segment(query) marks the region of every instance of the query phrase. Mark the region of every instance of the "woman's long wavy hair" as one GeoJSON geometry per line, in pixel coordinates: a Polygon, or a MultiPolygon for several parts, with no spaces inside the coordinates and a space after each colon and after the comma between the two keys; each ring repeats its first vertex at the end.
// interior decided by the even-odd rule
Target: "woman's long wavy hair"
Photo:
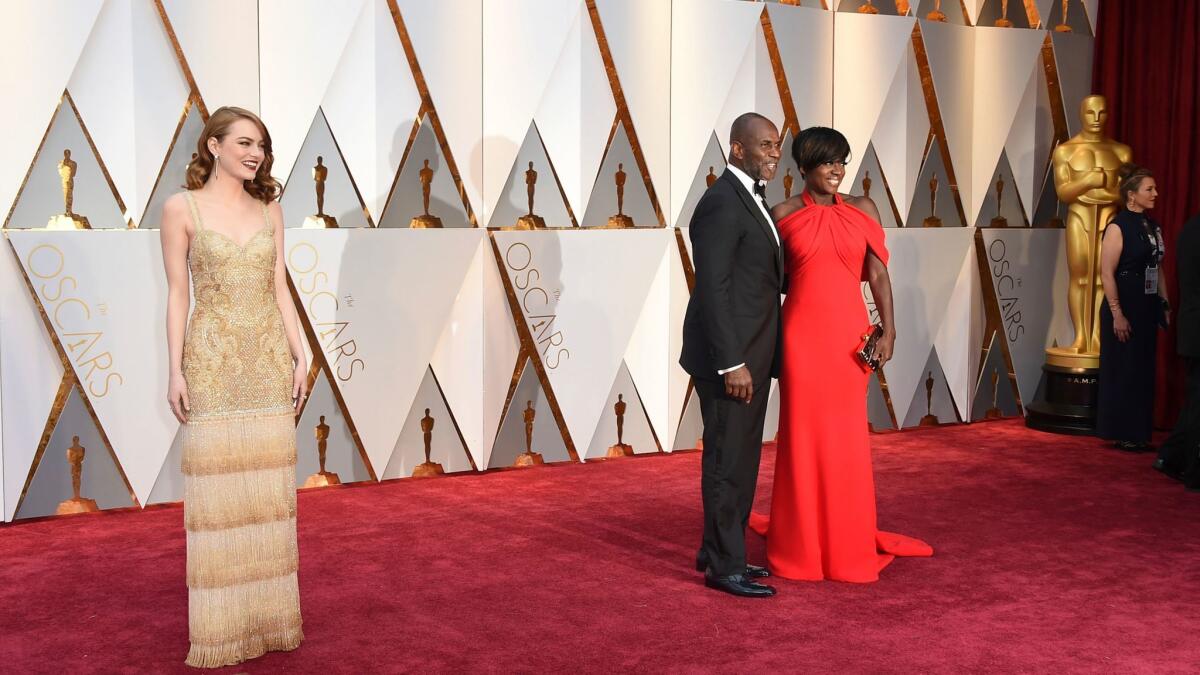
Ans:
{"type": "Polygon", "coordinates": [[[232,124],[240,119],[247,119],[256,125],[262,135],[264,144],[264,156],[254,179],[244,181],[244,188],[251,196],[265,203],[269,203],[278,197],[282,189],[280,183],[272,177],[271,172],[274,159],[270,134],[261,119],[255,113],[239,107],[226,106],[218,109],[208,119],[197,143],[196,157],[189,163],[186,174],[186,188],[190,190],[201,188],[214,173],[214,158],[207,145],[209,138],[216,138],[219,142],[227,135],[232,124]]]}

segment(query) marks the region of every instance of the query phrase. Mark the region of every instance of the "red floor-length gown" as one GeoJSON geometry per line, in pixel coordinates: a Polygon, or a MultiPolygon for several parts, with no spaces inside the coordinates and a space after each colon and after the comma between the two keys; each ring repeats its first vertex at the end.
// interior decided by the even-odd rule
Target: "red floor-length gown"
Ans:
{"type": "Polygon", "coordinates": [[[754,513],[750,526],[767,537],[767,561],[772,573],[787,579],[868,582],[877,580],[879,571],[897,556],[930,556],[933,550],[922,541],[877,530],[875,494],[868,433],[866,391],[870,374],[855,357],[869,323],[861,291],[868,248],[886,265],[888,257],[882,228],[874,219],[837,196],[832,206],[819,205],[804,191],[804,207],[783,218],[777,224],[785,250],[790,281],[782,315],[783,360],[780,381],[780,427],[770,518],[754,513]]]}

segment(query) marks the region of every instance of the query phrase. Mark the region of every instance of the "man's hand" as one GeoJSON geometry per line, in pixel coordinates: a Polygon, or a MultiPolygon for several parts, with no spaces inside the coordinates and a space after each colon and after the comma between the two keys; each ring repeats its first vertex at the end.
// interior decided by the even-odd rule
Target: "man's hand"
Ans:
{"type": "Polygon", "coordinates": [[[725,373],[724,378],[726,394],[730,397],[743,402],[749,404],[753,395],[753,381],[748,369],[745,365],[735,370],[725,373]]]}

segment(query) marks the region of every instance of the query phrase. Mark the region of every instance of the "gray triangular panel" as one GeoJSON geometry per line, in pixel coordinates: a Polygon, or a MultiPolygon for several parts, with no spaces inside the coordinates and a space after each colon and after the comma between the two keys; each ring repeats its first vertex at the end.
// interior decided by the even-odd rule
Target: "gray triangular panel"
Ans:
{"type": "Polygon", "coordinates": [[[453,416],[439,388],[432,369],[427,369],[387,466],[380,479],[402,478],[411,476],[415,467],[425,461],[424,438],[421,422],[427,411],[433,422],[430,447],[430,461],[441,464],[445,473],[470,471],[472,467],[468,454],[456,430],[453,416]]]}
{"type": "Polygon", "coordinates": [[[939,140],[935,138],[929,147],[916,188],[915,194],[906,225],[908,227],[922,227],[923,220],[930,216],[935,206],[931,201],[931,183],[936,174],[936,216],[940,218],[943,227],[962,226],[943,161],[939,140]]]}
{"type": "Polygon", "coordinates": [[[572,223],[563,193],[559,187],[551,162],[535,123],[531,122],[501,194],[490,216],[489,227],[511,227],[515,225],[519,217],[528,214],[527,172],[531,161],[536,175],[534,202],[534,214],[542,217],[547,227],[571,227],[572,223]]]}
{"type": "Polygon", "coordinates": [[[428,116],[424,116],[405,162],[399,172],[383,214],[379,221],[379,227],[409,228],[411,220],[424,212],[421,172],[428,162],[428,168],[433,171],[430,183],[430,214],[439,218],[442,222],[443,227],[470,227],[467,214],[428,116]]]}
{"type": "Polygon", "coordinates": [[[187,115],[176,139],[169,152],[167,160],[139,225],[140,229],[157,229],[161,227],[161,221],[163,205],[170,196],[185,189],[187,167],[195,154],[198,140],[203,130],[204,122],[197,107],[193,104],[189,106],[187,115]]]}
{"type": "Polygon", "coordinates": [[[1014,394],[1014,384],[1008,374],[1002,354],[1002,344],[997,334],[993,333],[977,386],[972,409],[972,421],[987,419],[990,411],[997,410],[1002,417],[1011,417],[1019,415],[1019,411],[1014,394]]]}
{"type": "Polygon", "coordinates": [[[615,405],[618,401],[618,396],[622,396],[626,405],[623,419],[622,442],[631,446],[636,454],[658,453],[658,447],[641,399],[626,365],[623,361],[613,383],[605,408],[605,412],[600,416],[595,433],[583,458],[594,459],[605,457],[609,447],[617,443],[617,435],[615,405]]]}
{"type": "MultiPolygon", "coordinates": [[[[708,175],[720,176],[724,170],[726,163],[721,144],[719,143],[715,133],[713,133],[694,175],[688,193],[675,226],[680,227],[685,227],[689,225],[697,203],[707,188],[708,175]]],[[[774,196],[770,202],[775,203],[774,196]]]]}
{"type": "Polygon", "coordinates": [[[526,451],[524,412],[528,402],[532,402],[536,414],[534,422],[532,452],[541,453],[545,463],[569,461],[570,457],[554,417],[552,409],[531,361],[527,359],[510,405],[500,428],[487,468],[498,468],[512,466],[518,455],[526,451]]]}
{"type": "MultiPolygon", "coordinates": [[[[318,109],[287,181],[280,201],[288,227],[300,227],[306,217],[317,213],[317,188],[314,176],[314,169],[320,159],[323,166],[327,167],[324,196],[324,213],[335,217],[339,228],[369,227],[364,207],[358,196],[347,167],[339,151],[323,111],[318,109]]],[[[276,166],[273,171],[277,176],[282,174],[285,168],[276,166]]]]}
{"type": "Polygon", "coordinates": [[[624,173],[623,203],[620,212],[633,219],[634,226],[658,226],[658,220],[641,175],[623,124],[618,124],[612,141],[601,166],[589,200],[586,213],[580,223],[581,227],[605,227],[609,217],[618,213],[616,178],[619,170],[624,173]]]}
{"type": "Polygon", "coordinates": [[[904,428],[918,427],[924,415],[931,414],[937,416],[939,425],[957,422],[956,410],[948,384],[935,349],[932,349],[923,370],[927,374],[915,392],[903,424],[904,428]],[[932,387],[929,383],[928,377],[932,377],[932,387]]]}
{"type": "Polygon", "coordinates": [[[863,196],[867,194],[864,180],[868,174],[870,178],[869,185],[870,191],[869,195],[876,205],[880,214],[881,224],[885,227],[899,227],[891,202],[888,195],[887,183],[873,145],[869,142],[866,150],[856,169],[848,169],[847,174],[854,173],[854,177],[847,187],[844,182],[842,186],[850,188],[845,191],[852,195],[863,196]]]}
{"type": "Polygon", "coordinates": [[[998,217],[1003,218],[1007,227],[1027,227],[1024,212],[1019,203],[1015,180],[1005,150],[994,172],[986,194],[975,227],[1003,226],[994,220],[998,217]],[[1003,179],[1002,188],[1000,183],[1001,177],[1003,179]]]}
{"type": "Polygon", "coordinates": [[[297,428],[297,456],[296,477],[297,487],[302,487],[308,477],[318,472],[320,466],[316,433],[321,415],[325,417],[324,424],[330,426],[326,449],[326,471],[338,474],[341,484],[370,480],[370,475],[334,395],[326,375],[323,371],[317,378],[297,428]]]}

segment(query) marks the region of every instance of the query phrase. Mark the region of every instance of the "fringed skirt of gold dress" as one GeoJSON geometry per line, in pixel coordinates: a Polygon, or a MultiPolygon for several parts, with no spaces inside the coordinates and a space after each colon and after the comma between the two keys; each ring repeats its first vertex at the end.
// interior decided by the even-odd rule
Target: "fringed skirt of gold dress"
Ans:
{"type": "Polygon", "coordinates": [[[242,662],[270,651],[295,649],[302,639],[297,573],[294,406],[291,397],[292,363],[274,290],[275,242],[264,204],[264,226],[241,247],[219,232],[204,228],[192,194],[186,194],[195,229],[189,258],[195,301],[184,344],[183,368],[190,399],[190,413],[182,434],[190,646],[186,664],[198,667],[217,667],[242,662]]]}

